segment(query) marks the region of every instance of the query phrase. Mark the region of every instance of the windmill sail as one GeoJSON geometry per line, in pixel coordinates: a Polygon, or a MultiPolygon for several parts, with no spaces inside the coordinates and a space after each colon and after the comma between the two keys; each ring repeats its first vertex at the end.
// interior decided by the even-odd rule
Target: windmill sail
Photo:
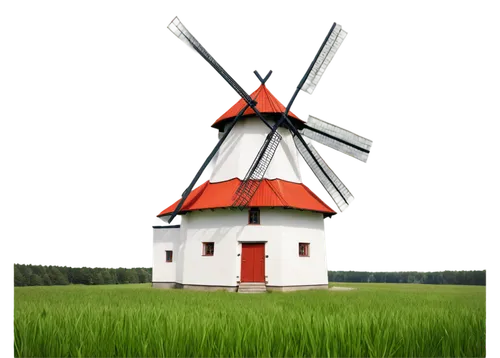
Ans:
{"type": "Polygon", "coordinates": [[[293,137],[297,149],[318,179],[335,202],[340,211],[344,211],[354,198],[347,188],[329,167],[315,149],[310,143],[305,145],[299,138],[297,135],[293,137]]]}
{"type": "Polygon", "coordinates": [[[287,116],[292,105],[300,90],[302,89],[311,93],[331,60],[341,42],[347,33],[341,31],[341,27],[334,23],[313,60],[301,80],[281,117],[271,130],[271,131],[256,157],[245,178],[236,192],[233,205],[242,208],[248,203],[259,186],[259,182],[263,177],[278,145],[281,138],[276,142],[276,146],[268,145],[272,138],[276,138],[277,132],[277,128],[286,121],[290,129],[296,130],[293,124],[288,120],[287,116]],[[270,158],[268,161],[264,158],[270,158]],[[265,156],[261,155],[266,152],[265,156]]]}
{"type": "Polygon", "coordinates": [[[312,94],[321,77],[325,71],[347,34],[340,26],[342,25],[334,24],[321,51],[317,56],[311,70],[308,75],[306,80],[300,88],[304,91],[312,94]]]}
{"type": "Polygon", "coordinates": [[[313,116],[309,116],[307,123],[300,132],[303,135],[320,143],[330,147],[364,162],[366,162],[372,145],[372,141],[344,129],[321,120],[313,116]]]}
{"type": "Polygon", "coordinates": [[[205,49],[187,29],[176,16],[168,26],[169,30],[180,39],[193,48],[221,75],[233,88],[247,103],[251,105],[253,103],[251,98],[239,85],[218,63],[205,49]]]}

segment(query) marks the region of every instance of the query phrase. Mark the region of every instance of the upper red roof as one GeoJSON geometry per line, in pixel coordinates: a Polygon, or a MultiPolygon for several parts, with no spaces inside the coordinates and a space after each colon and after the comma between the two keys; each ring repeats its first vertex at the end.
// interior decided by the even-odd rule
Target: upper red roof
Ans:
{"type": "MultiPolygon", "coordinates": [[[[325,217],[337,214],[302,183],[295,183],[277,179],[270,180],[264,178],[247,206],[252,207],[283,207],[318,212],[323,213],[325,217]]],[[[183,204],[180,213],[185,213],[190,211],[206,209],[227,208],[232,206],[233,202],[233,196],[241,182],[241,180],[237,178],[226,181],[215,183],[206,182],[192,191],[183,204]]],[[[173,213],[180,200],[179,200],[161,212],[158,217],[173,213]]]]}
{"type": "MultiPolygon", "coordinates": [[[[263,83],[259,88],[249,96],[257,102],[256,108],[263,114],[275,113],[279,114],[284,113],[286,109],[271,93],[263,83]]],[[[225,121],[236,117],[240,111],[244,108],[247,103],[242,99],[241,99],[213,123],[211,127],[217,128],[225,121]]],[[[303,121],[290,111],[287,116],[302,122],[305,122],[303,121]]],[[[249,107],[243,114],[243,116],[254,114],[254,111],[249,107]]]]}

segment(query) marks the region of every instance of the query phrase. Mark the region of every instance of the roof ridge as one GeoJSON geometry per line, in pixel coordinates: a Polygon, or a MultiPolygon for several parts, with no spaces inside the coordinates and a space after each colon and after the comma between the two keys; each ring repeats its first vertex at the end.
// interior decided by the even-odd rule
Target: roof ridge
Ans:
{"type": "MultiPolygon", "coordinates": [[[[273,106],[276,112],[280,112],[281,108],[279,108],[281,104],[282,105],[286,108],[285,103],[280,99],[276,93],[269,91],[269,96],[273,98],[274,102],[272,102],[272,106],[273,106]],[[277,102],[279,99],[279,103],[277,102]]],[[[269,89],[270,91],[270,88],[269,89]]]]}
{"type": "Polygon", "coordinates": [[[281,194],[281,192],[274,187],[274,184],[278,184],[279,186],[279,182],[273,183],[267,179],[264,179],[268,185],[271,189],[276,195],[285,207],[290,205],[288,203],[281,194]]]}
{"type": "Polygon", "coordinates": [[[299,183],[304,187],[304,189],[308,192],[317,200],[321,203],[328,208],[329,208],[329,206],[313,192],[304,184],[303,183],[299,183]]]}
{"type": "Polygon", "coordinates": [[[183,211],[181,210],[186,207],[187,208],[194,204],[200,197],[206,189],[209,183],[209,179],[198,188],[196,188],[200,190],[199,191],[195,193],[196,189],[187,196],[186,200],[183,204],[179,211],[183,211]],[[190,197],[193,193],[193,197],[191,199],[190,197]]]}

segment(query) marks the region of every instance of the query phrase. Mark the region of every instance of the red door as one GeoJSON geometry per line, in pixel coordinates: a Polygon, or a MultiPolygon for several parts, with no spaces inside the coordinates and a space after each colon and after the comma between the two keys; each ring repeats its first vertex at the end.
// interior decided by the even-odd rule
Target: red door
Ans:
{"type": "Polygon", "coordinates": [[[241,266],[241,282],[265,282],[265,243],[242,243],[241,266]]]}

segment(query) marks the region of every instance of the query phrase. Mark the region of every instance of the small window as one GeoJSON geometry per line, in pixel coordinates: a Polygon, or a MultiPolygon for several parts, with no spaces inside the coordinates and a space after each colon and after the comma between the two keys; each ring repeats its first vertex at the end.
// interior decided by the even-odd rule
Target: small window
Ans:
{"type": "Polygon", "coordinates": [[[173,251],[169,250],[164,251],[166,252],[166,262],[173,262],[173,251]]]}
{"type": "Polygon", "coordinates": [[[309,255],[309,243],[299,243],[299,256],[302,257],[308,257],[309,255]]]}
{"type": "Polygon", "coordinates": [[[249,224],[258,225],[260,224],[260,210],[257,208],[250,208],[249,211],[249,224]]]}
{"type": "Polygon", "coordinates": [[[206,242],[204,243],[203,244],[203,256],[213,256],[214,254],[214,243],[212,242],[206,242]]]}

